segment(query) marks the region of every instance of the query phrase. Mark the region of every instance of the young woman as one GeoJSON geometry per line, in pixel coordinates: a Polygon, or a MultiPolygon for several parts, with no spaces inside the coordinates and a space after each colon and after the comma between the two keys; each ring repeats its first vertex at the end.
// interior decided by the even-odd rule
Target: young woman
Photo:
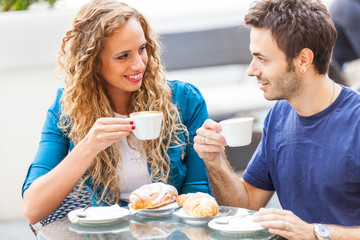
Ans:
{"type": "Polygon", "coordinates": [[[28,171],[22,190],[24,201],[24,213],[29,223],[33,224],[44,218],[57,208],[80,180],[89,187],[94,204],[125,204],[131,192],[142,185],[154,182],[164,182],[175,186],[180,193],[195,192],[211,192],[204,163],[193,150],[193,141],[196,131],[208,117],[206,105],[200,91],[190,84],[177,81],[166,81],[159,56],[160,48],[155,35],[144,16],[136,10],[123,3],[114,1],[94,0],[82,7],[75,18],[72,29],[64,37],[58,59],[60,67],[66,74],[64,89],[59,89],[55,101],[48,111],[37,154],[28,171]],[[154,140],[138,141],[131,132],[135,128],[128,117],[129,113],[148,110],[163,112],[163,122],[160,137],[154,140]]]}

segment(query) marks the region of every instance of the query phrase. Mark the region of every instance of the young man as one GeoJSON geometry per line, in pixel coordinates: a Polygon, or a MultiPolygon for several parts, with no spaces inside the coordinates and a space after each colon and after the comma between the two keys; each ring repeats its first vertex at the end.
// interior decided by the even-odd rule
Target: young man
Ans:
{"type": "Polygon", "coordinates": [[[248,70],[248,75],[256,77],[265,98],[269,100],[278,100],[265,119],[262,139],[242,177],[238,178],[234,173],[224,154],[226,142],[220,133],[220,124],[208,119],[197,132],[194,148],[205,162],[216,199],[221,204],[260,210],[253,218],[271,232],[288,239],[360,239],[360,164],[360,95],[350,89],[334,83],[327,75],[336,37],[336,31],[327,9],[319,0],[264,0],[254,4],[245,18],[245,24],[251,28],[250,41],[250,48],[253,58],[248,70]],[[274,193],[276,191],[283,209],[262,209],[274,193]]]}

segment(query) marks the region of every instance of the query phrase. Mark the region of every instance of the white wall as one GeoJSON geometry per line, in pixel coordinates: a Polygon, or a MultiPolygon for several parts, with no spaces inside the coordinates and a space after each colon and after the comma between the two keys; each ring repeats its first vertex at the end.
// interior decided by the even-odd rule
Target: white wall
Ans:
{"type": "Polygon", "coordinates": [[[56,57],[60,41],[73,16],[73,11],[46,11],[42,12],[0,13],[0,29],[1,33],[0,44],[0,159],[1,166],[0,171],[0,220],[14,219],[23,217],[23,205],[21,195],[21,188],[29,165],[35,155],[40,136],[40,132],[45,118],[46,111],[52,102],[57,88],[62,84],[54,77],[54,71],[56,67],[56,57]]]}
{"type": "Polygon", "coordinates": [[[1,135],[0,144],[0,160],[1,164],[0,173],[0,190],[1,194],[0,201],[0,220],[11,219],[22,217],[22,208],[21,187],[25,177],[26,171],[35,154],[37,147],[43,122],[45,118],[46,110],[50,105],[53,99],[57,87],[56,81],[53,77],[53,69],[51,68],[29,69],[18,71],[7,72],[2,71],[0,74],[0,107],[1,111],[0,122],[0,131],[1,135]]]}

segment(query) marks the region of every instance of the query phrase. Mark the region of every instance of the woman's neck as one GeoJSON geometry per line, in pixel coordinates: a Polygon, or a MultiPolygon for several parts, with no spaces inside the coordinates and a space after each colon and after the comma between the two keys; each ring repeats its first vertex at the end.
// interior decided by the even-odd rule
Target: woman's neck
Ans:
{"type": "Polygon", "coordinates": [[[131,95],[131,93],[124,93],[114,92],[110,92],[108,93],[114,107],[114,111],[122,115],[128,115],[129,113],[127,107],[129,103],[131,95]]]}

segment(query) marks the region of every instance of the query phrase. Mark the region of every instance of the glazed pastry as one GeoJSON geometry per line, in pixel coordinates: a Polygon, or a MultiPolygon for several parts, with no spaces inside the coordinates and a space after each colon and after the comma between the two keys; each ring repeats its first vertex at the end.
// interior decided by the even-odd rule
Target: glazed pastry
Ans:
{"type": "Polygon", "coordinates": [[[145,185],[137,189],[130,194],[129,199],[132,209],[149,209],[158,207],[174,202],[178,196],[178,192],[174,186],[162,183],[154,183],[145,185]]]}
{"type": "Polygon", "coordinates": [[[196,192],[198,193],[194,193],[182,194],[177,197],[176,201],[182,208],[185,202],[189,197],[193,195],[207,197],[212,197],[209,194],[201,192],[196,192]]]}
{"type": "Polygon", "coordinates": [[[176,203],[177,201],[178,205],[182,207],[184,203],[184,201],[191,195],[189,194],[183,194],[179,195],[176,199],[176,203]]]}
{"type": "Polygon", "coordinates": [[[196,217],[208,217],[215,216],[217,215],[219,211],[219,207],[215,199],[210,195],[205,193],[199,192],[197,193],[193,193],[183,194],[179,196],[178,195],[177,202],[178,204],[183,207],[184,210],[188,215],[196,217]]]}

